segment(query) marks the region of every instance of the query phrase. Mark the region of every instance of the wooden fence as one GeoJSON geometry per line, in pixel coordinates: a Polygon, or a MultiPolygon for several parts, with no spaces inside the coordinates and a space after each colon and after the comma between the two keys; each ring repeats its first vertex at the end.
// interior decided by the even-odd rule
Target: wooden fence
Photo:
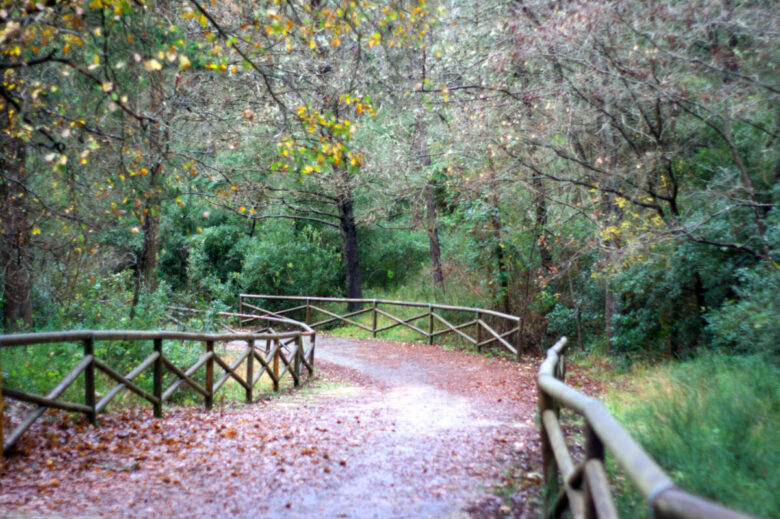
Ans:
{"type": "MultiPolygon", "coordinates": [[[[295,386],[300,384],[304,365],[311,376],[314,371],[315,329],[339,321],[376,334],[402,325],[433,342],[436,337],[454,334],[479,348],[496,343],[518,356],[520,351],[520,318],[489,310],[446,305],[382,300],[240,294],[239,313],[219,312],[220,317],[236,319],[239,327],[259,320],[268,323],[255,333],[203,334],[182,332],[84,331],[10,335],[0,335],[0,348],[48,343],[79,342],[83,344],[83,358],[50,393],[42,396],[3,386],[0,398],[0,417],[3,409],[3,396],[38,405],[4,443],[0,426],[0,440],[5,454],[26,430],[50,407],[84,413],[93,424],[97,415],[120,391],[127,389],[152,403],[155,416],[161,416],[163,403],[185,384],[204,396],[206,408],[211,408],[214,396],[229,378],[233,378],[245,389],[247,402],[253,401],[253,388],[264,373],[268,373],[277,391],[282,377],[289,372],[295,386]],[[95,356],[95,342],[116,340],[153,342],[152,353],[134,369],[123,376],[95,356]],[[184,371],[163,355],[164,340],[197,341],[204,343],[204,353],[197,362],[184,371]],[[215,342],[246,341],[247,345],[231,364],[214,352],[215,342]],[[67,402],[57,399],[84,373],[84,403],[67,402]],[[118,383],[98,401],[95,389],[95,371],[101,371],[118,383]],[[350,303],[370,306],[341,315],[312,303],[350,303]],[[153,370],[153,391],[149,393],[132,382],[150,366],[153,370]],[[260,307],[256,300],[291,301],[299,304],[283,310],[272,311],[260,307]],[[422,308],[423,312],[410,318],[395,316],[382,307],[422,308]],[[436,311],[464,313],[474,318],[455,325],[436,311]],[[509,322],[508,331],[500,333],[484,320],[488,317],[509,322]],[[163,391],[163,372],[166,368],[178,378],[163,391]],[[367,326],[351,318],[371,312],[372,326],[367,326]],[[300,323],[283,315],[297,311],[305,313],[305,323],[300,323]],[[193,375],[205,365],[204,385],[193,380],[193,375]],[[427,330],[411,324],[419,319],[427,319],[427,330]],[[309,324],[314,311],[328,317],[309,324]],[[295,331],[276,331],[273,326],[298,327],[295,331]],[[384,316],[391,324],[378,327],[378,316],[384,316]],[[225,373],[215,382],[214,367],[221,368],[225,373]],[[244,376],[236,370],[245,360],[246,372],[244,376]],[[257,343],[264,341],[265,349],[259,349],[257,343]],[[310,345],[307,350],[304,342],[310,336],[310,345]],[[436,331],[436,322],[445,327],[436,331]],[[262,367],[256,371],[254,361],[262,367]]],[[[604,466],[606,451],[612,455],[626,476],[646,500],[654,517],[662,519],[747,519],[751,517],[680,490],[598,400],[584,395],[565,384],[565,337],[549,349],[538,373],[538,401],[545,486],[545,517],[559,517],[568,510],[574,518],[618,518],[604,466]],[[576,464],[572,458],[560,423],[560,411],[563,407],[584,418],[584,458],[576,464]]],[[[192,309],[171,307],[172,312],[196,312],[192,309]]]]}
{"type": "Polygon", "coordinates": [[[566,337],[549,349],[538,374],[538,405],[540,418],[545,491],[546,517],[558,517],[568,509],[574,518],[618,518],[617,512],[612,499],[604,465],[606,450],[612,455],[626,476],[645,499],[654,517],[660,519],[744,519],[750,517],[678,489],[669,477],[614,418],[600,401],[586,396],[565,384],[565,359],[566,337]],[[569,452],[560,422],[560,408],[569,409],[585,419],[584,433],[585,443],[584,458],[576,466],[569,452]]]}
{"type": "Polygon", "coordinates": [[[239,314],[245,315],[250,311],[259,313],[242,320],[245,324],[257,319],[265,319],[269,317],[282,318],[287,314],[295,312],[303,312],[304,316],[302,320],[312,328],[320,328],[336,322],[342,322],[372,333],[375,338],[377,334],[399,326],[406,327],[427,340],[429,344],[433,344],[436,338],[452,334],[481,349],[486,346],[497,344],[519,358],[521,353],[520,318],[499,312],[484,309],[427,303],[367,299],[241,294],[239,300],[239,314]],[[365,305],[365,308],[341,314],[325,308],[320,303],[341,303],[365,305]],[[298,303],[290,308],[274,311],[261,307],[259,301],[280,301],[298,303]],[[420,313],[409,318],[393,315],[388,308],[416,308],[421,309],[420,313]],[[442,311],[460,314],[466,316],[466,321],[456,324],[442,316],[442,311]],[[354,318],[368,313],[372,315],[371,326],[358,322],[354,318]],[[378,320],[380,316],[391,323],[380,327],[378,320]],[[487,321],[490,317],[504,326],[492,326],[487,321]],[[315,313],[323,314],[324,319],[312,321],[315,313]],[[427,320],[426,324],[419,326],[412,323],[421,320],[427,320]]]}
{"type": "Polygon", "coordinates": [[[163,403],[170,399],[176,391],[186,385],[192,388],[204,398],[206,408],[211,408],[216,394],[231,377],[244,389],[247,403],[254,401],[254,388],[264,373],[270,377],[274,390],[278,391],[280,381],[288,373],[297,387],[302,380],[302,367],[307,368],[310,377],[314,372],[315,333],[312,328],[288,319],[280,319],[286,325],[297,325],[298,330],[281,332],[208,334],[164,331],[79,331],[5,335],[0,335],[0,353],[6,348],[55,343],[82,343],[82,358],[70,372],[46,395],[37,395],[23,390],[3,386],[0,398],[0,420],[5,398],[36,404],[23,422],[4,439],[2,421],[0,421],[0,442],[3,454],[7,453],[27,429],[50,408],[83,413],[95,425],[97,416],[122,390],[129,390],[152,404],[155,416],[161,417],[163,403]],[[152,342],[150,354],[128,373],[123,375],[95,355],[95,344],[100,341],[152,342]],[[177,366],[162,353],[164,340],[203,343],[203,355],[191,366],[184,368],[177,366]],[[215,350],[215,344],[246,340],[246,345],[233,360],[224,359],[215,350]],[[59,399],[65,392],[83,374],[84,380],[84,402],[70,402],[59,399]],[[99,398],[95,388],[96,372],[101,372],[115,381],[116,385],[99,398]],[[150,367],[153,372],[153,388],[150,393],[132,381],[150,367]],[[176,376],[168,388],[163,389],[164,369],[176,376]],[[193,377],[201,368],[205,369],[202,385],[193,377]],[[215,381],[215,368],[224,373],[215,381]],[[241,373],[237,369],[245,363],[245,372],[241,373]]]}

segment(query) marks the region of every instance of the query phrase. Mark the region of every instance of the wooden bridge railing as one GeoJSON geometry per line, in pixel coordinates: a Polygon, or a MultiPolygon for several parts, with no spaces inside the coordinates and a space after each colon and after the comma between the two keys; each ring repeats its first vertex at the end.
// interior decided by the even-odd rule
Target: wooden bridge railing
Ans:
{"type": "Polygon", "coordinates": [[[247,402],[254,402],[254,389],[263,374],[267,374],[272,382],[274,390],[278,391],[280,381],[288,373],[297,387],[302,380],[301,367],[307,368],[310,377],[314,372],[315,332],[310,326],[287,319],[280,319],[286,325],[297,325],[298,330],[281,332],[208,334],[170,331],[75,331],[6,335],[0,335],[0,353],[7,348],[54,343],[68,343],[81,342],[83,346],[82,358],[70,372],[46,395],[38,395],[20,389],[3,386],[0,395],[0,420],[2,416],[4,397],[37,405],[20,425],[4,439],[2,421],[0,421],[0,440],[3,454],[7,453],[27,429],[50,408],[84,413],[92,424],[96,423],[97,415],[123,390],[129,390],[152,404],[155,416],[161,417],[163,403],[170,399],[174,393],[185,385],[190,387],[203,396],[206,408],[211,408],[216,394],[231,377],[244,388],[247,402]],[[152,342],[151,353],[128,373],[123,375],[95,355],[95,344],[102,341],[152,342]],[[204,353],[193,365],[185,368],[177,366],[163,352],[164,340],[202,342],[204,353]],[[238,352],[236,359],[225,359],[215,351],[215,343],[246,341],[244,349],[238,352]],[[59,399],[65,392],[83,373],[84,379],[84,402],[70,402],[59,399]],[[103,397],[96,393],[95,381],[96,372],[101,372],[117,382],[103,397]],[[133,382],[141,373],[151,368],[153,372],[153,388],[150,393],[133,382]],[[163,388],[165,370],[175,375],[175,379],[167,388],[163,388]],[[205,371],[202,385],[193,378],[202,367],[205,371]],[[215,368],[224,373],[215,381],[215,368]],[[239,367],[245,363],[245,370],[239,371],[239,367]],[[308,347],[305,338],[310,338],[308,347]]]}
{"type": "Polygon", "coordinates": [[[750,517],[688,493],[676,487],[670,478],[615,419],[600,401],[586,396],[565,384],[565,359],[566,337],[549,349],[538,374],[538,403],[541,426],[543,465],[545,481],[545,517],[558,517],[568,509],[574,518],[618,518],[612,498],[604,466],[605,451],[612,455],[627,477],[645,499],[654,517],[660,519],[745,519],[750,517]],[[572,459],[559,421],[561,408],[570,409],[585,419],[585,444],[584,459],[575,465],[572,459]]]}
{"type": "Polygon", "coordinates": [[[313,328],[319,328],[338,321],[372,333],[375,338],[378,333],[400,326],[405,327],[426,338],[429,344],[433,344],[435,338],[450,334],[454,334],[480,349],[491,344],[497,344],[519,358],[522,352],[520,330],[520,317],[484,309],[427,303],[368,299],[240,294],[239,314],[246,314],[250,311],[259,313],[242,320],[245,324],[257,319],[264,319],[270,316],[278,318],[293,312],[304,312],[305,316],[303,321],[313,328]],[[365,308],[340,314],[325,308],[318,303],[343,303],[367,306],[365,308]],[[272,311],[260,306],[259,301],[291,301],[299,304],[290,308],[272,311]],[[387,307],[419,308],[423,311],[408,319],[391,313],[387,307]],[[465,314],[469,320],[455,325],[440,314],[445,311],[465,314]],[[486,321],[490,317],[505,323],[506,331],[498,331],[486,321]],[[368,326],[353,319],[368,313],[372,314],[372,325],[368,326]],[[312,318],[314,311],[324,315],[324,319],[313,322],[312,318]],[[391,323],[379,327],[379,316],[391,323]],[[426,324],[419,326],[412,323],[421,320],[427,320],[426,324]]]}

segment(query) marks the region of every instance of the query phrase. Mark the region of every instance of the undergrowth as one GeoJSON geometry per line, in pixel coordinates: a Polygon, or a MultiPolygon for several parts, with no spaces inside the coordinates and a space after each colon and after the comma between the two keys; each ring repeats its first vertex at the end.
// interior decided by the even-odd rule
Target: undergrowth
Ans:
{"type": "MultiPolygon", "coordinates": [[[[608,404],[622,423],[681,488],[729,507],[762,517],[780,517],[780,444],[777,433],[780,428],[780,369],[772,359],[756,355],[740,356],[707,353],[687,362],[648,368],[623,391],[612,391],[608,397],[608,404]]],[[[624,479],[615,476],[621,517],[648,517],[647,507],[641,498],[624,479]]]]}

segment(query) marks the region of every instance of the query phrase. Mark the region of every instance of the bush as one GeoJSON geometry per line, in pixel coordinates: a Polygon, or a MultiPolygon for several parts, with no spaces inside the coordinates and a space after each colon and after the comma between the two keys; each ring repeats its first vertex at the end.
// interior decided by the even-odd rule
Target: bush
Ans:
{"type": "Polygon", "coordinates": [[[728,301],[724,306],[706,315],[709,322],[707,329],[711,334],[714,346],[736,352],[763,353],[780,355],[780,303],[777,298],[780,291],[780,274],[777,270],[769,271],[766,267],[762,266],[754,270],[741,272],[742,285],[735,290],[740,299],[728,301]]]}
{"type": "Polygon", "coordinates": [[[362,281],[366,287],[385,289],[392,289],[405,283],[419,271],[423,265],[430,265],[430,260],[428,240],[424,233],[400,231],[395,231],[379,228],[360,229],[359,240],[362,281]]]}
{"type": "Polygon", "coordinates": [[[335,248],[326,243],[319,232],[310,227],[306,227],[300,232],[294,234],[287,229],[277,227],[270,232],[265,232],[262,239],[245,237],[235,246],[244,260],[237,279],[242,291],[256,294],[289,295],[332,296],[341,294],[342,264],[341,257],[335,248]]]}
{"type": "MultiPolygon", "coordinates": [[[[780,369],[764,356],[738,356],[708,353],[688,362],[653,369],[634,386],[631,394],[620,399],[614,393],[610,398],[611,405],[617,407],[616,414],[648,452],[682,488],[730,507],[763,517],[780,517],[780,444],[777,440],[777,431],[780,427],[780,369]]],[[[625,509],[640,500],[623,495],[622,504],[625,509]]],[[[640,501],[639,508],[625,512],[625,516],[638,517],[644,505],[640,501]]]]}

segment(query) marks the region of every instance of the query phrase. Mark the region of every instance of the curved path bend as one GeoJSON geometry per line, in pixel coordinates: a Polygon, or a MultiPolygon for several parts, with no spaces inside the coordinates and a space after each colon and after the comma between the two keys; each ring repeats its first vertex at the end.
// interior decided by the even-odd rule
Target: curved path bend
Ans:
{"type": "Polygon", "coordinates": [[[22,455],[11,458],[0,476],[0,514],[65,517],[120,516],[145,517],[308,517],[384,518],[537,517],[539,484],[538,435],[534,426],[536,361],[518,362],[425,345],[372,340],[343,339],[319,335],[316,353],[317,380],[300,391],[256,405],[228,404],[210,412],[192,408],[166,409],[164,418],[156,421],[147,410],[128,410],[102,416],[99,429],[53,419],[27,434],[20,448],[22,455]]]}

